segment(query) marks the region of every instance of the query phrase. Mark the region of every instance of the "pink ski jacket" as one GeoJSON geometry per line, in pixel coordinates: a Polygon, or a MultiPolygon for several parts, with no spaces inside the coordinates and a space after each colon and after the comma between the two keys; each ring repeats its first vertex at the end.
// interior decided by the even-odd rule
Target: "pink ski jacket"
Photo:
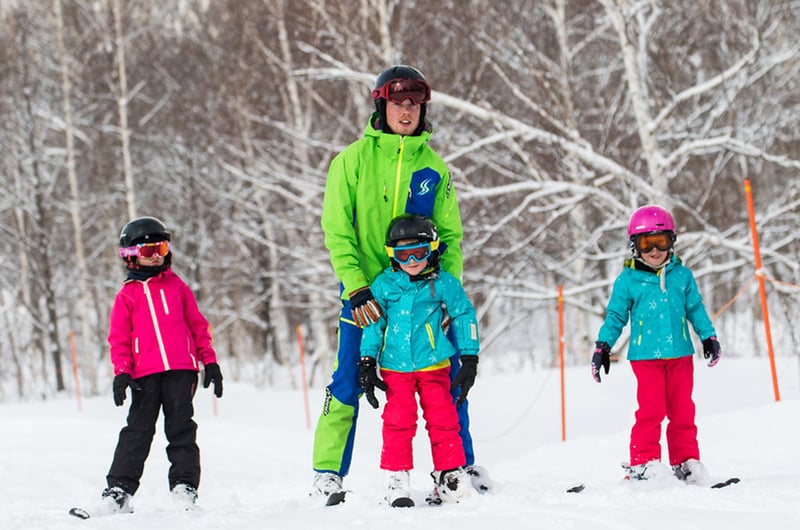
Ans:
{"type": "Polygon", "coordinates": [[[171,370],[199,370],[198,360],[205,365],[217,362],[207,321],[198,308],[194,295],[187,284],[169,268],[161,274],[143,281],[127,280],[117,294],[111,312],[108,339],[110,346],[110,356],[115,375],[127,372],[135,379],[155,373],[171,370]]]}

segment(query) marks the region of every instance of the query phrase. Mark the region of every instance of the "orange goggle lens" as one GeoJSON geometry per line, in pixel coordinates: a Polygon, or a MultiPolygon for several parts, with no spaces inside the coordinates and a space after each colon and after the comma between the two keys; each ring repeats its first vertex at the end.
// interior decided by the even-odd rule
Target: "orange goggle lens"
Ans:
{"type": "Polygon", "coordinates": [[[141,243],[133,246],[120,248],[120,257],[131,257],[133,256],[148,258],[158,255],[164,257],[169,253],[170,249],[169,241],[157,241],[159,242],[147,243],[141,243]]]}
{"type": "Polygon", "coordinates": [[[668,251],[673,245],[673,239],[672,235],[666,232],[657,232],[659,233],[644,234],[636,236],[635,240],[635,244],[638,251],[643,254],[648,254],[654,247],[661,251],[668,251]]]}

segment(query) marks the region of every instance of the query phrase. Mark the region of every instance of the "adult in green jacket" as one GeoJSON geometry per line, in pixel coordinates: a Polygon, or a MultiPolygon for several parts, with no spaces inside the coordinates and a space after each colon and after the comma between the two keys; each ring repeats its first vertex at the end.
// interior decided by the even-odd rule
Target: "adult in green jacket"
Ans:
{"type": "MultiPolygon", "coordinates": [[[[316,427],[313,453],[314,491],[327,497],[342,492],[342,478],[347,475],[351,462],[361,388],[358,381],[358,363],[362,328],[375,322],[382,314],[369,288],[370,283],[390,264],[385,248],[385,233],[392,219],[407,212],[430,217],[438,228],[442,246],[441,267],[460,281],[463,267],[460,245],[463,233],[461,218],[455,191],[447,165],[428,144],[432,130],[424,117],[431,90],[423,74],[411,66],[395,65],[384,70],[377,78],[372,95],[377,110],[370,117],[363,137],[347,147],[332,160],[327,177],[321,222],[333,269],[340,282],[342,305],[339,322],[338,350],[331,381],[327,387],[324,405],[316,427]]],[[[466,403],[459,407],[463,443],[468,450],[468,464],[474,464],[466,403]]],[[[460,368],[457,357],[452,363],[454,373],[460,368]]],[[[472,479],[478,481],[479,467],[472,479]]]]}

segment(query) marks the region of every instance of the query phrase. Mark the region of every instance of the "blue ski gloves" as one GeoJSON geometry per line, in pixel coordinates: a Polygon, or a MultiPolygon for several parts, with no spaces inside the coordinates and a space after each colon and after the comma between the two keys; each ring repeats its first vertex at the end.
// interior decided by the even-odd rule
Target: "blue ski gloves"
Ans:
{"type": "Polygon", "coordinates": [[[467,399],[467,395],[469,391],[474,384],[477,375],[478,355],[463,355],[460,357],[461,367],[452,382],[452,389],[460,388],[460,393],[455,406],[460,406],[467,399]]]}
{"type": "Polygon", "coordinates": [[[132,378],[130,374],[122,373],[115,376],[112,385],[114,402],[117,407],[122,406],[126,398],[126,390],[129,386],[132,391],[138,391],[142,390],[141,385],[132,378]]]}
{"type": "Polygon", "coordinates": [[[605,342],[599,341],[595,343],[595,348],[592,355],[591,366],[593,379],[600,384],[601,381],[600,371],[603,367],[606,375],[609,373],[610,365],[610,346],[605,342]]]}
{"type": "Polygon", "coordinates": [[[359,383],[365,395],[368,402],[373,408],[377,409],[379,405],[378,401],[375,395],[375,388],[377,387],[385,392],[388,389],[386,383],[378,377],[376,361],[373,357],[362,357],[358,363],[359,371],[359,383]]]}
{"type": "Polygon", "coordinates": [[[715,366],[719,361],[722,353],[721,348],[716,336],[712,336],[702,341],[704,358],[708,360],[708,366],[711,367],[715,366]]]}
{"type": "Polygon", "coordinates": [[[213,381],[213,391],[215,396],[219,398],[222,396],[223,390],[222,382],[223,378],[219,367],[217,363],[210,363],[204,366],[203,388],[208,388],[213,381]]]}
{"type": "Polygon", "coordinates": [[[376,323],[383,315],[381,308],[375,299],[369,287],[364,287],[355,291],[349,295],[352,316],[356,323],[362,328],[364,328],[373,323],[376,323]]]}

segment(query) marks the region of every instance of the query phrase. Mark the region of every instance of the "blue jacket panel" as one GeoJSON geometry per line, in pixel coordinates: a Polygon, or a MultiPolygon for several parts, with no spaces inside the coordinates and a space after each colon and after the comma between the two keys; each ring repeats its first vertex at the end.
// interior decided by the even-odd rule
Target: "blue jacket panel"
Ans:
{"type": "Polygon", "coordinates": [[[693,355],[694,351],[688,327],[689,323],[702,340],[717,335],[706,311],[693,274],[677,257],[673,256],[668,264],[655,274],[649,271],[637,270],[633,259],[626,261],[624,269],[616,279],[608,305],[606,318],[599,331],[597,340],[613,346],[629,319],[631,324],[630,341],[628,351],[628,360],[669,359],[693,355]]]}
{"type": "Polygon", "coordinates": [[[406,372],[418,371],[445,361],[456,353],[455,347],[442,329],[443,305],[446,307],[461,355],[477,355],[479,351],[478,325],[474,308],[459,281],[449,273],[442,271],[432,280],[412,281],[407,273],[386,268],[369,287],[385,315],[378,322],[363,329],[361,345],[361,356],[376,357],[381,367],[391,370],[406,372]]]}

